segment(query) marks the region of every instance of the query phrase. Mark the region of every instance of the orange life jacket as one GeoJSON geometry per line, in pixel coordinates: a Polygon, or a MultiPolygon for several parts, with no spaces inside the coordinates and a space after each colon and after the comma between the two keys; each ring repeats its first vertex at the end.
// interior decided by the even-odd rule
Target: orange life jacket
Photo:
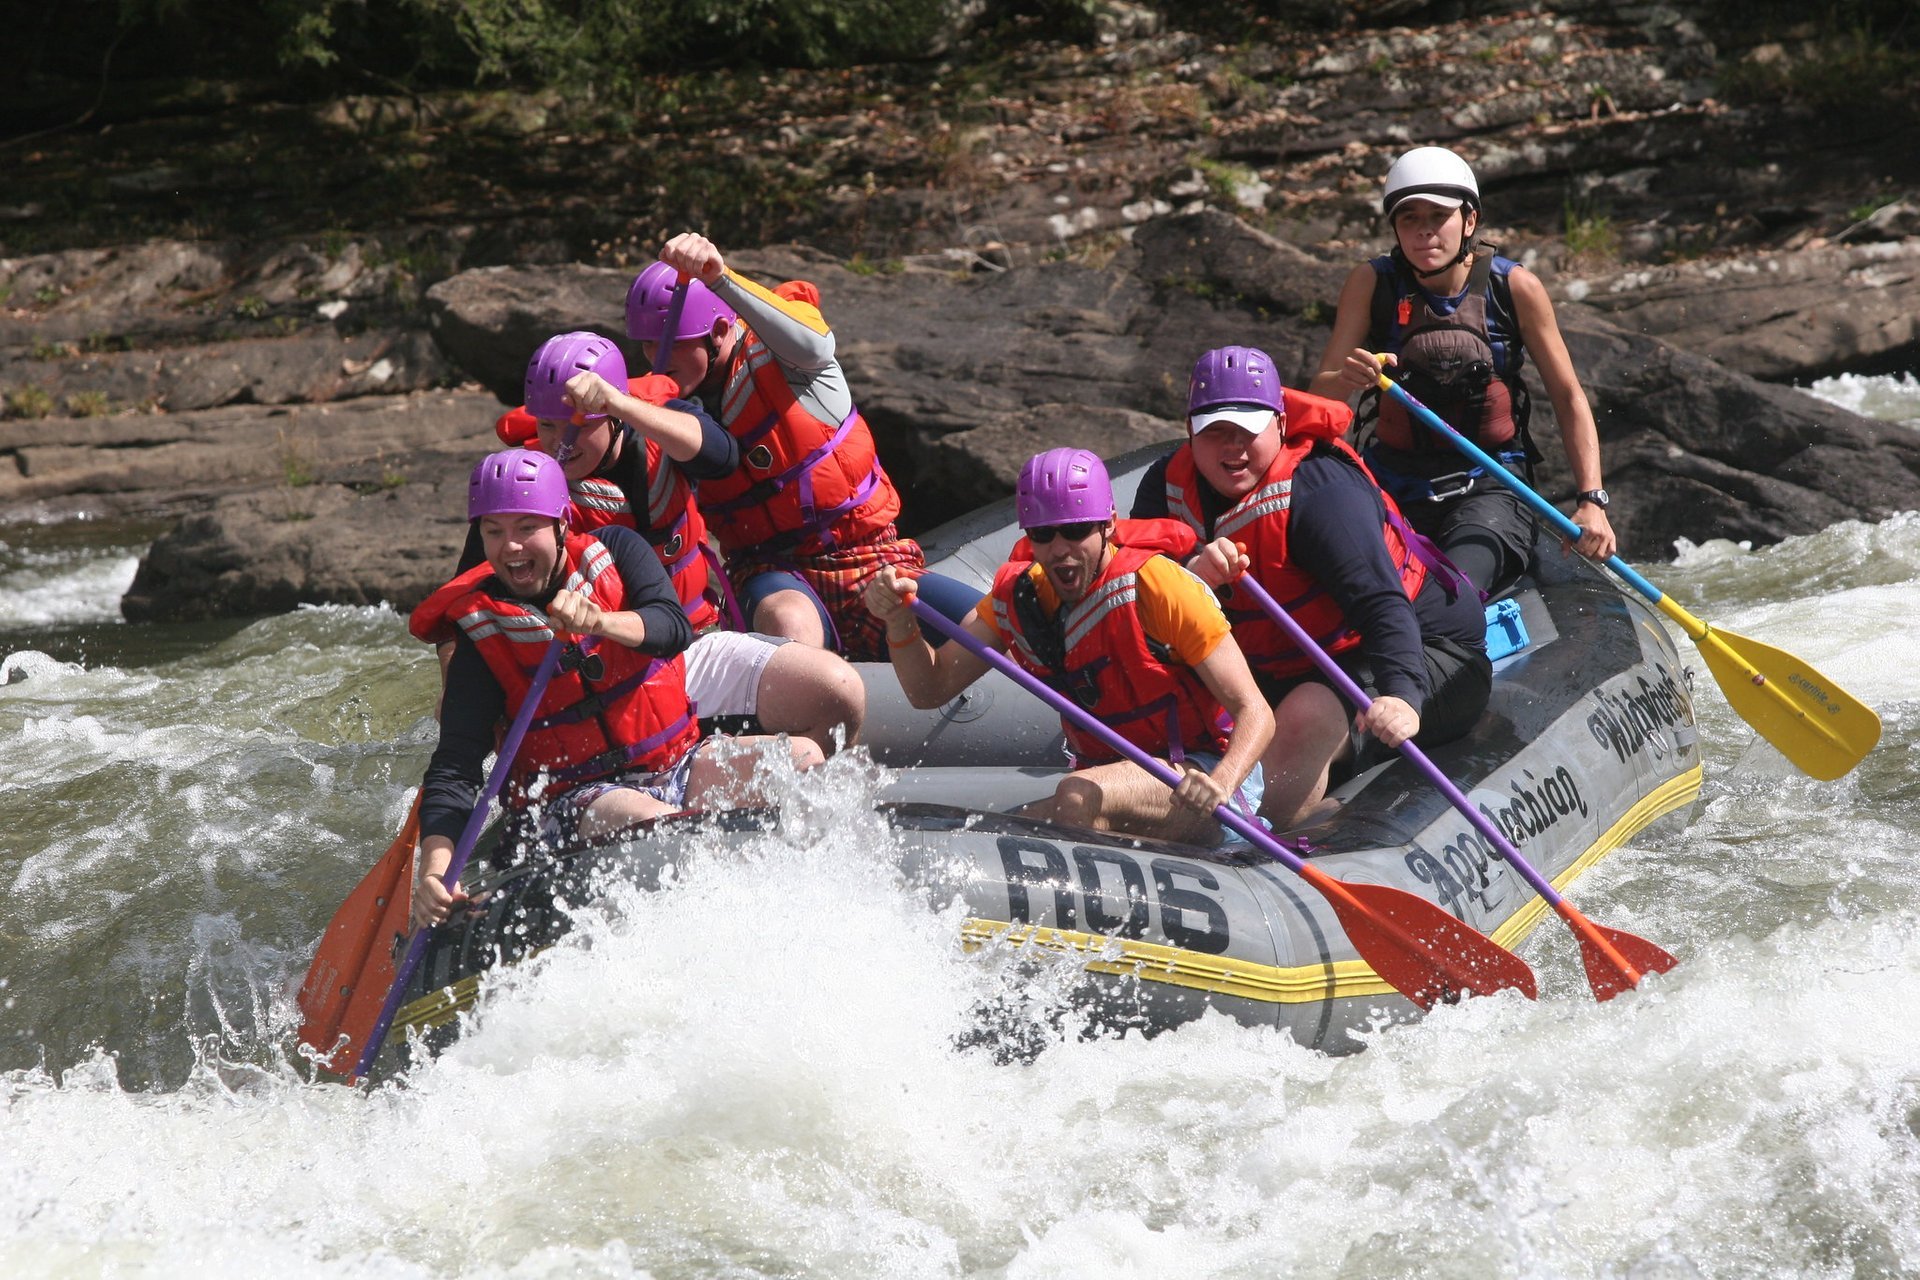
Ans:
{"type": "MultiPolygon", "coordinates": [[[[633,440],[645,446],[645,473],[649,479],[647,522],[642,528],[624,492],[613,482],[593,476],[568,484],[572,498],[569,527],[581,533],[615,523],[638,531],[651,544],[673,582],[676,593],[697,632],[718,624],[720,595],[708,559],[706,522],[699,509],[691,483],[654,440],[633,431],[633,440]]],[[[522,405],[501,416],[496,425],[496,433],[507,445],[532,447],[538,422],[522,405]]],[[[663,375],[649,374],[629,379],[628,393],[650,404],[663,405],[680,395],[675,381],[663,375]]]]}
{"type": "MultiPolygon", "coordinates": [[[[602,638],[574,661],[564,661],[551,677],[515,759],[503,796],[510,807],[523,808],[538,798],[549,799],[582,782],[629,769],[660,770],[675,764],[700,738],[685,689],[682,657],[655,658],[602,638]]],[[[409,626],[418,636],[446,635],[456,628],[470,639],[505,692],[507,715],[517,715],[554,632],[544,612],[528,603],[489,594],[491,568],[483,563],[453,580],[415,610],[409,626]]],[[[570,534],[565,543],[566,588],[582,593],[605,611],[623,610],[626,589],[606,548],[595,538],[570,534]]]]}
{"type": "MultiPolygon", "coordinates": [[[[1374,483],[1370,470],[1343,438],[1352,412],[1342,403],[1289,389],[1284,392],[1286,421],[1283,445],[1259,483],[1207,528],[1198,487],[1200,483],[1190,444],[1179,447],[1166,468],[1168,510],[1204,540],[1226,537],[1245,547],[1256,580],[1326,652],[1339,653],[1359,645],[1362,636],[1348,625],[1342,609],[1321,583],[1290,562],[1288,546],[1292,477],[1301,462],[1318,450],[1328,450],[1374,483]]],[[[1224,608],[1252,668],[1281,679],[1311,671],[1313,663],[1257,604],[1229,588],[1224,608]]],[[[1380,534],[1410,602],[1426,579],[1427,565],[1403,537],[1404,523],[1390,494],[1381,493],[1387,515],[1380,534]]]]}
{"type": "MultiPolygon", "coordinates": [[[[878,460],[871,430],[855,407],[838,424],[821,421],[801,406],[779,362],[750,328],[741,328],[722,397],[720,423],[740,442],[741,467],[730,476],[699,482],[701,504],[725,552],[793,551],[812,555],[836,547],[872,541],[892,525],[900,510],[899,495],[878,460]]],[[[776,295],[818,306],[819,292],[809,283],[796,281],[777,286],[776,295]]]]}
{"type": "MultiPolygon", "coordinates": [[[[1196,674],[1145,633],[1137,612],[1138,567],[1159,552],[1121,545],[1079,603],[1062,606],[1051,618],[1044,616],[1029,575],[1032,561],[1013,559],[998,570],[991,592],[995,623],[1010,638],[1009,653],[1025,669],[1090,712],[1121,737],[1153,755],[1178,761],[1193,751],[1224,753],[1231,724],[1224,710],[1196,674]]],[[[1109,762],[1122,758],[1107,742],[1063,721],[1067,742],[1077,766],[1109,762]]]]}

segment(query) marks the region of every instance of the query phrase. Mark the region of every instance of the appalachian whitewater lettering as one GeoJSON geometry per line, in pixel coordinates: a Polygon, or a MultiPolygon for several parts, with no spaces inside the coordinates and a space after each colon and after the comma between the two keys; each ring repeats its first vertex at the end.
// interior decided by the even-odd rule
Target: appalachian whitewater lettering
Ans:
{"type": "Polygon", "coordinates": [[[1657,731],[1691,721],[1690,703],[1684,689],[1663,664],[1655,665],[1660,681],[1651,684],[1645,676],[1637,677],[1638,694],[1596,690],[1593,695],[1599,706],[1587,717],[1588,728],[1598,742],[1612,750],[1618,760],[1624,763],[1635,753],[1646,752],[1660,757],[1667,751],[1667,739],[1657,731]]]}
{"type": "MultiPolygon", "coordinates": [[[[1490,869],[1501,854],[1481,833],[1470,826],[1456,833],[1442,848],[1437,857],[1416,846],[1405,855],[1406,866],[1424,883],[1434,885],[1443,905],[1457,914],[1471,901],[1484,911],[1494,911],[1505,898],[1491,892],[1497,883],[1490,869]]],[[[1561,763],[1542,779],[1526,768],[1507,784],[1514,798],[1501,804],[1479,800],[1475,807],[1516,847],[1545,832],[1568,816],[1590,817],[1590,808],[1571,770],[1561,763]]]]}

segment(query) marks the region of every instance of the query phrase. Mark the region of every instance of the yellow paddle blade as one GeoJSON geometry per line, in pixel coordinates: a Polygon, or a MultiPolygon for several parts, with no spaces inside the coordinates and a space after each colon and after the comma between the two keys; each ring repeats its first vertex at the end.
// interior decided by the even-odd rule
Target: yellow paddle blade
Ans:
{"type": "Polygon", "coordinates": [[[1875,712],[1794,654],[1711,626],[1694,639],[1709,669],[1735,711],[1805,773],[1819,780],[1838,780],[1858,764],[1880,739],[1881,721],[1875,712]]]}

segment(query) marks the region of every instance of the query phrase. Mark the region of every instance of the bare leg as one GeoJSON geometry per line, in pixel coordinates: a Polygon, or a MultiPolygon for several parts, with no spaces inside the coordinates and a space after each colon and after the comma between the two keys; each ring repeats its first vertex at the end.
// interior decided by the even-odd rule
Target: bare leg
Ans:
{"type": "Polygon", "coordinates": [[[864,719],[866,700],[865,688],[853,667],[837,654],[801,643],[780,645],[768,660],[757,687],[757,717],[768,734],[785,733],[812,741],[823,757],[835,751],[835,730],[843,731],[846,746],[857,741],[864,719]]]}
{"type": "Polygon", "coordinates": [[[1309,682],[1294,687],[1275,708],[1275,734],[1262,759],[1267,783],[1260,813],[1278,829],[1286,829],[1304,822],[1325,795],[1330,765],[1347,754],[1349,713],[1337,694],[1325,685],[1309,682]]]}
{"type": "Polygon", "coordinates": [[[1023,811],[1029,816],[1100,830],[1120,831],[1148,838],[1212,844],[1219,836],[1218,828],[1212,817],[1174,806],[1170,786],[1134,763],[1124,761],[1096,766],[1071,773],[1061,780],[1052,799],[1027,806],[1023,811]]]}
{"type": "Polygon", "coordinates": [[[634,827],[646,821],[674,811],[673,807],[645,793],[627,788],[616,788],[595,799],[581,817],[578,826],[579,836],[584,843],[593,843],[634,827]]]}
{"type": "Polygon", "coordinates": [[[773,592],[758,603],[751,620],[752,629],[763,634],[785,636],[817,648],[826,648],[827,640],[815,602],[804,592],[788,589],[773,592]]]}
{"type": "MultiPolygon", "coordinates": [[[[710,739],[701,746],[689,770],[686,800],[690,808],[705,804],[724,807],[763,803],[769,798],[761,786],[756,771],[762,757],[760,745],[781,741],[770,735],[746,735],[722,740],[710,739]]],[[[808,738],[788,737],[785,741],[794,769],[803,771],[821,765],[825,759],[819,747],[808,738]]]]}

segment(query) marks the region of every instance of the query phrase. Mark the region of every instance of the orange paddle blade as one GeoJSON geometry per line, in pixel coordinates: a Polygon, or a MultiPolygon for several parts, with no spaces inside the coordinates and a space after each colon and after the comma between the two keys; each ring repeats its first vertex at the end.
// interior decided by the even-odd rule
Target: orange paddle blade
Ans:
{"type": "Polygon", "coordinates": [[[296,1038],[318,1055],[319,1065],[341,1067],[353,1064],[383,1004],[395,973],[393,937],[406,935],[409,923],[413,851],[417,843],[420,796],[417,791],[408,818],[389,848],[338,909],[324,933],[296,1001],[305,1019],[296,1038]]]}
{"type": "Polygon", "coordinates": [[[1341,882],[1308,865],[1305,870],[1326,883],[1320,886],[1360,956],[1378,976],[1426,1010],[1437,1002],[1452,1003],[1468,993],[1480,995],[1515,989],[1531,1000],[1536,994],[1535,976],[1524,961],[1433,903],[1411,893],[1390,886],[1341,882]]]}
{"type": "Polygon", "coordinates": [[[1645,973],[1670,971],[1677,963],[1676,958],[1659,946],[1630,933],[1594,923],[1581,915],[1567,918],[1580,942],[1582,958],[1595,1000],[1604,1001],[1636,986],[1645,973]]]}

